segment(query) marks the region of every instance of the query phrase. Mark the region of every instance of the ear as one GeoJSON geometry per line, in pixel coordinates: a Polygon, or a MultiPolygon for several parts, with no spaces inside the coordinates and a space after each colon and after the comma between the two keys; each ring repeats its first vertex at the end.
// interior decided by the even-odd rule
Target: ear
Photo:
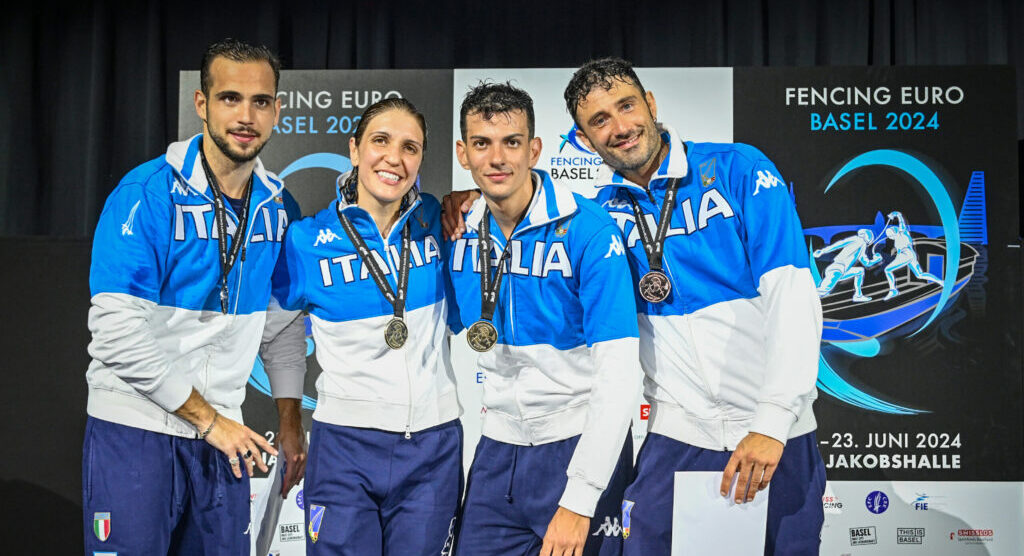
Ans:
{"type": "Polygon", "coordinates": [[[275,95],[275,112],[273,128],[278,125],[281,108],[281,98],[275,95]]]}
{"type": "Polygon", "coordinates": [[[582,141],[582,142],[590,151],[595,152],[593,145],[589,139],[581,129],[577,125],[576,135],[578,139],[582,141]]]}
{"type": "Polygon", "coordinates": [[[456,140],[456,152],[457,158],[460,164],[464,169],[469,170],[468,156],[465,143],[461,140],[456,140]]]}
{"type": "Polygon", "coordinates": [[[359,157],[358,148],[355,137],[350,137],[349,144],[350,160],[354,168],[359,165],[359,157]]]}
{"type": "Polygon", "coordinates": [[[206,107],[207,99],[200,89],[194,90],[194,105],[197,115],[205,124],[206,122],[206,107]]]}
{"type": "Polygon", "coordinates": [[[540,137],[536,136],[530,140],[530,169],[537,165],[542,148],[542,142],[540,137]]]}
{"type": "Polygon", "coordinates": [[[653,118],[656,122],[657,118],[657,107],[655,98],[652,91],[648,90],[645,95],[646,100],[653,118]]]}

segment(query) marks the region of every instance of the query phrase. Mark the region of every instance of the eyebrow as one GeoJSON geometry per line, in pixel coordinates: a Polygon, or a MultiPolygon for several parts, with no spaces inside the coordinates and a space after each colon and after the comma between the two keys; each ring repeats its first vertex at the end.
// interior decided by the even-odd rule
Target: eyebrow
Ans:
{"type": "MultiPolygon", "coordinates": [[[[223,98],[227,96],[232,96],[245,97],[241,92],[232,90],[223,90],[225,91],[220,91],[215,94],[215,98],[223,98]]],[[[253,95],[253,99],[265,100],[269,102],[274,102],[276,99],[276,97],[269,94],[261,93],[259,94],[253,95]]]]}
{"type": "MultiPolygon", "coordinates": [[[[505,141],[512,139],[523,138],[527,135],[524,133],[518,132],[500,138],[500,140],[505,141]]],[[[468,137],[471,140],[486,140],[490,142],[491,138],[487,136],[477,135],[472,135],[468,137]]]]}
{"type": "MultiPolygon", "coordinates": [[[[618,107],[625,103],[630,102],[639,102],[639,98],[636,94],[632,94],[616,101],[614,106],[618,107]]],[[[586,122],[591,123],[599,116],[606,115],[608,111],[602,110],[592,115],[586,122]]]]}
{"type": "MultiPolygon", "coordinates": [[[[369,136],[383,136],[389,139],[392,137],[391,133],[385,130],[376,130],[369,133],[369,136]]],[[[404,142],[413,144],[422,147],[422,143],[414,139],[405,139],[404,142]]]]}

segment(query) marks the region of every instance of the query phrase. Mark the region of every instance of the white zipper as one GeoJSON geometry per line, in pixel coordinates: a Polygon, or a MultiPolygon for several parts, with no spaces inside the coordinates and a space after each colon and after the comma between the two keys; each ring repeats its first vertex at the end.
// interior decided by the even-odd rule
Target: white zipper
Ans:
{"type": "MultiPolygon", "coordinates": [[[[413,397],[412,392],[413,386],[413,382],[408,361],[403,353],[403,361],[405,366],[407,381],[408,402],[407,419],[404,435],[405,440],[411,439],[411,426],[413,411],[413,397]]],[[[389,242],[383,235],[381,231],[377,229],[378,235],[383,245],[383,259],[391,271],[391,275],[394,280],[396,289],[398,286],[398,271],[394,266],[393,262],[390,255],[389,242]]],[[[413,210],[417,207],[419,200],[416,200],[399,218],[389,231],[389,235],[393,232],[400,222],[410,217],[413,210]]],[[[372,218],[365,209],[360,209],[365,211],[368,217],[372,218]]],[[[411,233],[410,231],[410,243],[412,242],[411,233]]],[[[410,274],[412,269],[410,265],[410,274]]]]}

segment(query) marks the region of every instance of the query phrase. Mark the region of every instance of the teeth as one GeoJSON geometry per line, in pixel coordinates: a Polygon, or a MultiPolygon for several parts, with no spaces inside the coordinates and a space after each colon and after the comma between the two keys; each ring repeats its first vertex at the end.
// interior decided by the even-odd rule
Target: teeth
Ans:
{"type": "Polygon", "coordinates": [[[377,173],[381,178],[394,181],[398,181],[401,177],[396,174],[385,171],[377,171],[377,173]]]}

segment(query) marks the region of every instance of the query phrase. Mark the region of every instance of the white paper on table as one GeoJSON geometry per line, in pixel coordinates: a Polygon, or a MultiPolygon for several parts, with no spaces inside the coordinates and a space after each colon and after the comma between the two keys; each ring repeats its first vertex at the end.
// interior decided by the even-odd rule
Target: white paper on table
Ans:
{"type": "Polygon", "coordinates": [[[271,467],[268,474],[268,480],[264,482],[264,490],[260,492],[251,508],[251,525],[252,553],[256,556],[264,556],[268,554],[273,541],[284,499],[280,495],[285,470],[284,465],[280,465],[278,458],[271,467]]]}
{"type": "MultiPolygon", "coordinates": [[[[763,555],[765,542],[769,488],[757,493],[752,502],[741,504],[734,503],[734,493],[724,498],[720,493],[722,471],[708,472],[675,472],[674,485],[672,543],[672,556],[707,555],[763,555]]],[[[634,507],[633,512],[640,510],[634,507]]]]}

